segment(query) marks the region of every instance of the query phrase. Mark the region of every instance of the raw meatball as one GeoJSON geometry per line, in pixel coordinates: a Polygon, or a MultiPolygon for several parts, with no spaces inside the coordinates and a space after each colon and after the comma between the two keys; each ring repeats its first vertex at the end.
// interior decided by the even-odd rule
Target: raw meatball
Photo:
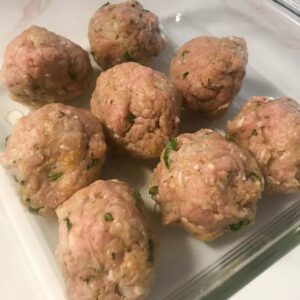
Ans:
{"type": "Polygon", "coordinates": [[[295,192],[300,190],[300,106],[295,100],[285,97],[272,100],[267,97],[252,97],[233,120],[228,122],[228,136],[237,143],[250,151],[256,159],[261,169],[266,181],[266,192],[271,192],[288,193],[295,192]]]}
{"type": "Polygon", "coordinates": [[[83,94],[91,84],[93,74],[93,70],[87,52],[80,47],[69,40],[45,29],[37,26],[31,26],[14,39],[7,47],[4,56],[4,63],[1,70],[0,77],[1,81],[8,89],[12,98],[20,102],[33,107],[38,107],[44,104],[55,102],[63,102],[83,94]]]}
{"type": "Polygon", "coordinates": [[[187,108],[196,111],[200,111],[206,118],[217,118],[221,116],[229,106],[236,95],[239,91],[245,74],[245,70],[247,62],[247,48],[245,40],[241,38],[235,37],[215,38],[217,37],[198,37],[189,41],[180,48],[171,63],[171,75],[176,87],[182,93],[184,103],[187,108]]]}
{"type": "Polygon", "coordinates": [[[256,203],[261,196],[264,185],[264,180],[254,158],[247,152],[232,143],[227,141],[218,133],[208,129],[202,129],[195,133],[182,134],[170,142],[161,155],[161,161],[155,169],[151,187],[149,192],[160,206],[161,220],[163,224],[178,223],[201,240],[212,240],[229,230],[237,230],[246,225],[255,221],[256,203]]]}
{"type": "Polygon", "coordinates": [[[89,112],[83,109],[66,106],[62,104],[49,104],[18,120],[8,141],[4,152],[0,157],[0,162],[12,174],[20,189],[21,198],[30,211],[42,214],[50,213],[71,196],[76,191],[98,179],[104,160],[106,148],[100,122],[89,112]]]}
{"type": "Polygon", "coordinates": [[[179,102],[172,84],[164,74],[133,62],[128,62],[116,66],[102,73],[98,78],[96,87],[91,100],[91,105],[92,111],[99,119],[104,126],[110,140],[121,148],[126,150],[134,156],[145,158],[159,157],[160,153],[169,140],[177,134],[179,119],[179,102]]]}
{"type": "Polygon", "coordinates": [[[89,25],[89,31],[88,35],[93,55],[97,63],[104,69],[109,68],[117,64],[128,61],[134,61],[142,63],[146,63],[153,56],[158,56],[163,49],[165,44],[164,40],[160,34],[158,17],[149,11],[144,9],[140,3],[134,0],[130,0],[119,4],[111,4],[107,3],[98,10],[91,19],[89,25]]]}
{"type": "Polygon", "coordinates": [[[154,235],[146,214],[143,202],[138,193],[124,183],[116,180],[98,181],[75,193],[72,197],[56,210],[59,223],[59,244],[57,250],[57,256],[63,272],[70,300],[133,300],[144,299],[148,293],[153,277],[154,250],[155,244],[154,235]]]}

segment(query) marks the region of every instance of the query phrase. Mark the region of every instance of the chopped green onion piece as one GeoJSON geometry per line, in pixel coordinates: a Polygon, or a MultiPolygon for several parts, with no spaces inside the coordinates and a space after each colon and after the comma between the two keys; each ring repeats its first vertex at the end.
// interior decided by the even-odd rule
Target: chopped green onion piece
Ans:
{"type": "Polygon", "coordinates": [[[153,196],[157,195],[159,191],[159,187],[157,186],[152,186],[151,188],[150,186],[149,193],[152,197],[153,196]]]}
{"type": "Polygon", "coordinates": [[[112,222],[114,219],[111,213],[105,213],[104,218],[105,221],[108,222],[112,222]]]}
{"type": "Polygon", "coordinates": [[[176,150],[177,146],[177,142],[176,139],[172,139],[166,147],[165,149],[164,156],[164,160],[165,164],[168,169],[170,168],[170,159],[169,157],[171,152],[176,150]]]}
{"type": "Polygon", "coordinates": [[[67,230],[70,231],[71,230],[73,225],[69,218],[67,217],[63,220],[66,222],[67,230]]]}
{"type": "Polygon", "coordinates": [[[231,224],[229,226],[230,230],[235,231],[237,231],[241,229],[244,225],[248,225],[250,222],[249,220],[245,219],[246,220],[242,220],[237,223],[231,224]]]}
{"type": "Polygon", "coordinates": [[[58,172],[60,173],[56,173],[48,174],[48,180],[53,181],[55,181],[59,179],[63,174],[62,172],[58,172]]]}
{"type": "Polygon", "coordinates": [[[93,159],[88,163],[87,167],[87,171],[88,170],[92,168],[97,165],[100,161],[100,159],[93,159]]]}

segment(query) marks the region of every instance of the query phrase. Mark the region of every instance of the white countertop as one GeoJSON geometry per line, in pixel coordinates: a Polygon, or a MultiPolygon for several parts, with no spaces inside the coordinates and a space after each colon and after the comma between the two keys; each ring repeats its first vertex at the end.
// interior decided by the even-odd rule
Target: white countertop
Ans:
{"type": "MultiPolygon", "coordinates": [[[[43,295],[37,287],[35,275],[31,273],[30,264],[23,252],[15,232],[7,217],[3,212],[2,207],[0,202],[0,290],[0,299],[7,300],[39,300],[43,299],[43,295]]],[[[232,300],[300,300],[300,246],[298,246],[253,280],[247,285],[230,298],[232,300]]],[[[2,0],[0,3],[0,43],[7,43],[10,39],[9,37],[10,33],[26,27],[49,6],[53,5],[59,1],[43,0],[2,0]]],[[[73,41],[77,42],[76,37],[76,28],[70,25],[73,21],[66,17],[65,22],[71,30],[69,36],[73,41]]],[[[48,21],[52,21],[54,29],[60,25],[56,23],[56,15],[50,15],[48,21]]],[[[62,14],[58,7],[54,7],[58,15],[62,14]]],[[[56,300],[54,296],[49,295],[46,299],[56,300]]],[[[65,0],[60,3],[71,3],[72,0],[65,0]]],[[[81,5],[87,4],[89,1],[82,1],[81,5]]],[[[77,10],[81,8],[77,0],[77,10]]],[[[87,13],[91,15],[94,9],[87,13]]],[[[64,27],[60,32],[64,34],[64,27]]],[[[86,12],[90,8],[85,8],[86,12]]]]}

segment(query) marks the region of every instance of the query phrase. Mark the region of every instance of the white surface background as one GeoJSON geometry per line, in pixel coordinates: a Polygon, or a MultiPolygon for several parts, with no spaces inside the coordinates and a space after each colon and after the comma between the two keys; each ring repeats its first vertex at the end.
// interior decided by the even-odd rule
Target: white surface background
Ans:
{"type": "MultiPolygon", "coordinates": [[[[80,1],[66,0],[62,1],[52,0],[0,0],[0,44],[4,45],[10,40],[12,32],[19,31],[33,22],[37,22],[45,26],[51,25],[51,29],[67,36],[84,47],[88,47],[87,38],[83,41],[78,38],[77,26],[81,26],[82,30],[86,31],[87,24],[85,18],[94,12],[94,8],[91,3],[97,1],[80,1]],[[70,17],[70,11],[65,12],[64,7],[71,7],[76,11],[84,11],[74,19],[70,17]],[[39,17],[45,9],[56,13],[48,14],[47,18],[39,17]]],[[[51,294],[51,282],[45,282],[37,275],[42,273],[33,273],[31,260],[35,260],[35,256],[41,254],[34,251],[28,253],[30,247],[25,248],[28,252],[24,253],[24,243],[36,240],[29,236],[21,236],[16,234],[18,220],[14,219],[15,223],[12,225],[0,202],[0,299],[7,300],[45,300],[45,290],[40,290],[41,280],[48,289],[47,300],[57,300],[55,293],[51,294]]],[[[263,273],[232,297],[233,300],[300,300],[300,246],[299,246],[263,273]]],[[[161,17],[167,10],[176,10],[173,6],[168,6],[165,1],[145,1],[149,4],[149,8],[158,12],[161,17]]],[[[270,80],[279,79],[281,89],[291,91],[294,85],[290,80],[280,81],[282,74],[278,73],[274,63],[274,71],[270,80]]],[[[261,60],[255,63],[261,65],[262,71],[266,71],[269,64],[265,56],[260,56],[261,60]]],[[[296,49],[294,40],[287,38],[286,40],[296,49]]],[[[252,55],[258,48],[259,44],[251,47],[252,55]]],[[[48,228],[44,225],[43,232],[37,232],[44,234],[48,228]]],[[[7,197],[7,201],[14,201],[17,199],[7,197]]],[[[18,213],[22,214],[21,208],[16,206],[18,213]]],[[[299,89],[293,93],[299,95],[299,89]]],[[[293,70],[293,63],[288,67],[293,70]]],[[[224,25],[220,23],[220,31],[224,25]]],[[[34,224],[30,219],[29,225],[34,224]]],[[[46,270],[41,267],[41,272],[46,270]]],[[[285,62],[289,60],[281,58],[285,62]]],[[[23,223],[27,225],[25,218],[23,223]]],[[[1,188],[6,187],[3,183],[1,188]]],[[[187,4],[193,2],[188,0],[187,4]]],[[[11,104],[18,107],[16,103],[11,104]]],[[[266,73],[270,74],[269,69],[266,73]]]]}

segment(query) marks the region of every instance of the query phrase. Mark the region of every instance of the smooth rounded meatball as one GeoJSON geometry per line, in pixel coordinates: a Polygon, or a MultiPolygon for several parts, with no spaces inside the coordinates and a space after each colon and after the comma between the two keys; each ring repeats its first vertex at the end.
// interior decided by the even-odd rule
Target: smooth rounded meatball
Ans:
{"type": "Polygon", "coordinates": [[[76,193],[72,197],[56,210],[59,223],[59,244],[57,250],[57,257],[62,269],[66,284],[69,300],[93,300],[97,299],[114,300],[140,300],[145,298],[149,291],[153,278],[154,265],[155,239],[153,232],[146,214],[143,202],[138,193],[121,181],[115,180],[108,181],[97,181],[76,193]]]}
{"type": "Polygon", "coordinates": [[[12,98],[31,107],[38,107],[44,104],[55,102],[63,102],[83,94],[90,86],[93,76],[93,70],[87,52],[80,47],[69,40],[45,29],[37,26],[31,26],[10,42],[6,49],[4,56],[4,62],[1,70],[0,77],[2,84],[6,86],[12,98]]]}
{"type": "Polygon", "coordinates": [[[227,141],[218,133],[208,129],[202,129],[195,133],[182,134],[170,142],[161,155],[161,160],[154,172],[149,192],[160,207],[161,220],[163,224],[179,224],[198,238],[202,240],[213,240],[229,230],[237,230],[246,225],[255,221],[256,203],[261,196],[264,185],[264,180],[254,158],[247,152],[243,150],[233,143],[227,141]]]}
{"type": "Polygon", "coordinates": [[[160,153],[169,140],[177,134],[179,118],[179,109],[180,101],[175,93],[172,83],[168,80],[164,74],[133,62],[128,62],[116,66],[100,74],[96,87],[91,100],[91,108],[94,115],[98,117],[106,130],[107,135],[110,140],[120,148],[126,150],[134,156],[142,158],[150,158],[159,157],[160,153]]]}
{"type": "Polygon", "coordinates": [[[22,201],[31,212],[39,213],[44,215],[52,212],[75,192],[85,186],[98,179],[104,160],[106,148],[100,122],[91,113],[86,110],[58,104],[48,104],[24,117],[18,120],[3,152],[0,157],[0,162],[11,173],[19,187],[22,201]]]}
{"type": "Polygon", "coordinates": [[[92,53],[97,63],[104,69],[109,68],[117,64],[128,61],[133,61],[141,63],[147,63],[151,56],[158,56],[163,49],[165,44],[164,38],[160,35],[159,24],[157,16],[151,12],[144,9],[140,3],[134,0],[130,0],[117,4],[105,4],[97,11],[91,19],[89,25],[89,30],[88,35],[91,47],[92,53]]]}
{"type": "Polygon", "coordinates": [[[206,118],[217,118],[221,116],[229,106],[236,95],[239,91],[245,74],[245,70],[247,62],[247,47],[244,39],[236,37],[226,37],[222,38],[212,37],[198,37],[189,41],[182,46],[172,60],[170,72],[176,87],[182,95],[185,106],[189,109],[201,112],[206,118]]]}
{"type": "Polygon", "coordinates": [[[300,190],[300,106],[295,100],[285,97],[272,100],[267,97],[252,97],[233,120],[228,122],[228,134],[229,138],[250,151],[257,161],[265,178],[267,192],[292,193],[300,190]]]}

